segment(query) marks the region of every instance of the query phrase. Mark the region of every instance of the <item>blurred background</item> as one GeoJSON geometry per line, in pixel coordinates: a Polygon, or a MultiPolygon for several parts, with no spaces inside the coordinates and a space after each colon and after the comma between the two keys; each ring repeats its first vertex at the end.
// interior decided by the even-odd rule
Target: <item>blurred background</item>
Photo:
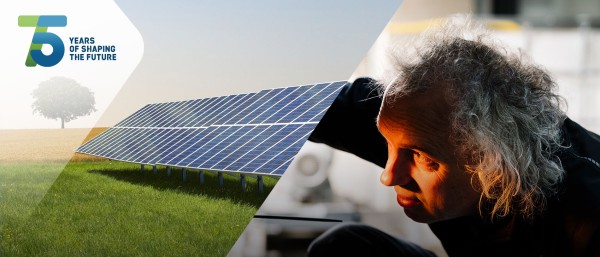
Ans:
{"type": "MultiPolygon", "coordinates": [[[[427,27],[454,13],[471,13],[475,19],[482,21],[492,31],[492,36],[509,46],[518,48],[548,70],[558,84],[560,93],[568,103],[567,113],[570,118],[596,133],[600,133],[600,101],[596,101],[600,95],[600,23],[600,0],[459,0],[455,1],[433,0],[405,0],[349,80],[362,76],[381,77],[389,64],[387,57],[389,47],[400,41],[416,36],[427,27]]],[[[380,168],[350,154],[335,150],[323,145],[308,142],[271,193],[257,214],[266,215],[323,218],[366,223],[391,234],[416,243],[435,252],[440,256],[447,256],[439,242],[426,225],[413,222],[404,215],[401,207],[397,205],[393,189],[385,187],[379,183],[380,168]]],[[[254,218],[229,254],[231,256],[304,256],[307,246],[313,239],[338,222],[299,221],[254,218]]]]}

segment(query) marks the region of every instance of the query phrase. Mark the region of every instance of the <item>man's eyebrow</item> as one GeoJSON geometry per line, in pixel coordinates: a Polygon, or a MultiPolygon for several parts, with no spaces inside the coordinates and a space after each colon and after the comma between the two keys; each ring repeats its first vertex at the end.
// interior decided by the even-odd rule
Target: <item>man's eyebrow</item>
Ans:
{"type": "Polygon", "coordinates": [[[426,154],[437,160],[441,161],[445,159],[439,152],[433,150],[433,147],[429,147],[416,145],[400,145],[399,147],[406,149],[412,149],[417,150],[426,154]]]}
{"type": "Polygon", "coordinates": [[[401,145],[398,147],[408,149],[413,149],[418,150],[425,153],[429,153],[432,152],[432,151],[425,147],[423,147],[416,145],[401,145]]]}

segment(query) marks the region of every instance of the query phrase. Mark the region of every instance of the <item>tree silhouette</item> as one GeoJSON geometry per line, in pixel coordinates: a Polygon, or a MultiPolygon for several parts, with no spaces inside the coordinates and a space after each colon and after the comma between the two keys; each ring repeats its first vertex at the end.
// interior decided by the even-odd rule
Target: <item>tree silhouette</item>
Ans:
{"type": "Polygon", "coordinates": [[[64,123],[74,120],[82,116],[88,115],[95,111],[95,104],[94,93],[87,88],[80,85],[72,79],[61,77],[54,77],[50,79],[42,82],[38,86],[32,93],[34,100],[32,106],[34,114],[38,113],[44,117],[50,119],[60,119],[61,123],[61,128],[64,128],[64,123]]]}

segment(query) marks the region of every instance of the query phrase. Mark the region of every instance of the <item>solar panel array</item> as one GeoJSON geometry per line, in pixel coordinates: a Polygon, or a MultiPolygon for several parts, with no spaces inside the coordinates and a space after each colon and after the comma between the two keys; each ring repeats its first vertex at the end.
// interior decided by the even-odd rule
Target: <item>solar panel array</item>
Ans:
{"type": "Polygon", "coordinates": [[[298,86],[263,90],[257,93],[241,94],[184,101],[150,104],[145,106],[130,116],[76,149],[76,152],[128,162],[218,171],[224,171],[276,175],[282,175],[346,82],[334,82],[312,85],[298,86]]]}

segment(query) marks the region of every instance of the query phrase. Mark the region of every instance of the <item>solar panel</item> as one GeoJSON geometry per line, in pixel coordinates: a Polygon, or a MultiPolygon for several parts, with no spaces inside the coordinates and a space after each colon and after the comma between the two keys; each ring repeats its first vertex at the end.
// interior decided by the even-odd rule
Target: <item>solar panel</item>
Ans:
{"type": "Polygon", "coordinates": [[[346,82],[334,82],[312,85],[296,86],[263,90],[259,92],[174,102],[148,104],[107,130],[76,149],[76,152],[104,157],[111,159],[142,164],[157,165],[215,171],[236,172],[278,176],[283,174],[293,159],[346,82]]]}

